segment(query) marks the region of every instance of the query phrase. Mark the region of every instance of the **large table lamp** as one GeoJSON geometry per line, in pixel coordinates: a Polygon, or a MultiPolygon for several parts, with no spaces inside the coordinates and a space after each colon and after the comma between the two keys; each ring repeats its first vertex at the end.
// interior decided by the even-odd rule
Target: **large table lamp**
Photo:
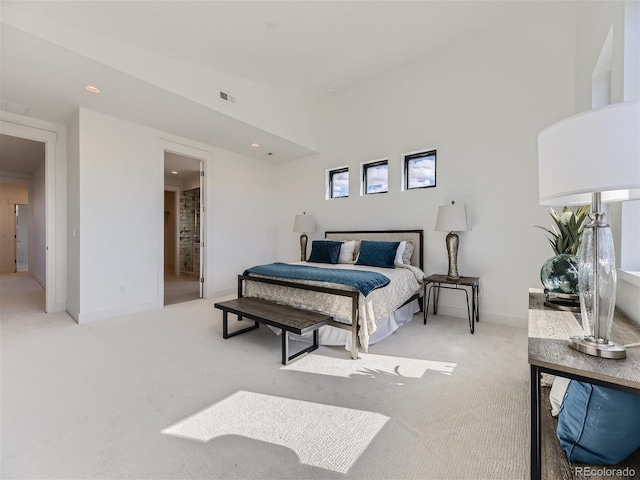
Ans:
{"type": "Polygon", "coordinates": [[[300,239],[301,255],[301,261],[306,261],[306,256],[308,237],[306,234],[308,232],[310,233],[315,231],[315,220],[314,216],[310,215],[306,215],[306,211],[301,215],[296,215],[294,222],[293,232],[301,233],[300,239]]]}
{"type": "Polygon", "coordinates": [[[601,210],[602,202],[622,201],[640,198],[640,101],[630,101],[610,105],[581,113],[561,121],[542,131],[538,138],[539,192],[540,204],[546,206],[566,206],[591,204],[590,221],[584,228],[578,254],[578,283],[581,317],[584,335],[571,337],[569,341],[569,347],[587,354],[605,358],[626,358],[625,349],[610,341],[609,337],[614,314],[616,286],[616,264],[613,239],[610,226],[604,221],[605,214],[601,210]]]}
{"type": "Polygon", "coordinates": [[[450,279],[460,279],[457,266],[457,257],[459,242],[459,238],[455,231],[465,231],[469,230],[466,205],[457,205],[452,201],[451,205],[440,206],[438,210],[435,231],[445,231],[449,232],[446,238],[446,245],[448,256],[448,270],[447,277],[450,279]]]}

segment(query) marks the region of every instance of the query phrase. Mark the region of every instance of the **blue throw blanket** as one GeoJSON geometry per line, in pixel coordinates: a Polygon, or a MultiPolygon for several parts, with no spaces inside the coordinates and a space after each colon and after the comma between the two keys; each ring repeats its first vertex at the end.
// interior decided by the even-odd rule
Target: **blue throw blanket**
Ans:
{"type": "Polygon", "coordinates": [[[354,287],[358,290],[366,297],[371,291],[388,285],[390,281],[388,277],[376,272],[356,270],[323,268],[319,267],[295,264],[290,264],[279,262],[265,265],[255,266],[245,270],[244,275],[251,273],[268,276],[292,279],[307,280],[335,283],[354,287]]]}

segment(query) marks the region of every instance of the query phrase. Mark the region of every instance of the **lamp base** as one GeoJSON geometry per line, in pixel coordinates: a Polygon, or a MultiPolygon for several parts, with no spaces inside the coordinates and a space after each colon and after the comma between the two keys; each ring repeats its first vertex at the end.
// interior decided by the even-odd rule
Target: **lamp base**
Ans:
{"type": "Polygon", "coordinates": [[[307,249],[308,237],[306,233],[302,233],[300,237],[301,257],[301,261],[306,261],[306,253],[307,249]]]}
{"type": "Polygon", "coordinates": [[[626,358],[626,352],[625,348],[609,341],[608,343],[596,343],[588,340],[581,336],[571,336],[569,342],[569,347],[583,353],[594,356],[609,359],[622,359],[626,358]]]}
{"type": "Polygon", "coordinates": [[[451,231],[446,237],[446,244],[448,256],[448,270],[447,279],[459,279],[460,277],[457,267],[457,256],[458,252],[459,238],[457,234],[451,231]]]}
{"type": "Polygon", "coordinates": [[[552,292],[546,289],[544,290],[545,296],[544,306],[559,310],[575,312],[581,312],[580,305],[579,295],[575,294],[568,294],[552,292]]]}

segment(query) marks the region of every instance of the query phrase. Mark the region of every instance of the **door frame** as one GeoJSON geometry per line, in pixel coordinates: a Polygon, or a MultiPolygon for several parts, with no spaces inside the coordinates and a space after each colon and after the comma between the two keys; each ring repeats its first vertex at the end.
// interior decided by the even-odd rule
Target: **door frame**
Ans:
{"type": "MultiPolygon", "coordinates": [[[[158,253],[158,283],[157,290],[158,306],[164,308],[164,195],[165,188],[164,177],[164,153],[168,152],[195,159],[201,162],[205,180],[208,175],[208,170],[213,158],[213,154],[207,151],[161,138],[158,138],[159,169],[158,188],[158,231],[159,246],[158,253]]],[[[201,230],[202,234],[200,238],[201,246],[201,264],[200,275],[204,280],[201,285],[202,298],[207,298],[209,277],[206,258],[206,253],[208,248],[207,227],[206,219],[203,210],[208,197],[207,182],[201,182],[201,200],[201,230]]]]}
{"type": "MultiPolygon", "coordinates": [[[[2,134],[45,143],[45,264],[45,285],[42,285],[45,291],[45,313],[60,311],[57,299],[59,286],[56,284],[57,272],[56,260],[57,256],[56,233],[56,181],[55,171],[56,163],[57,133],[55,132],[8,121],[0,120],[0,129],[2,134]]],[[[67,299],[63,303],[63,310],[67,299]]]]}

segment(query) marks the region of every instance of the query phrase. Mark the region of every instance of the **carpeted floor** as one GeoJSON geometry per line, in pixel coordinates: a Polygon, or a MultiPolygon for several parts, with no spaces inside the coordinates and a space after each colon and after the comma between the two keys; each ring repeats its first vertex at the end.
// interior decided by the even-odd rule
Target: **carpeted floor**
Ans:
{"type": "Polygon", "coordinates": [[[354,362],[342,347],[324,347],[284,368],[280,363],[280,339],[266,327],[223,341],[220,311],[213,309],[214,300],[200,300],[168,306],[161,310],[80,325],[65,314],[43,314],[44,294],[31,278],[23,275],[0,275],[1,310],[1,478],[218,479],[525,479],[528,475],[528,379],[526,330],[480,322],[474,335],[469,334],[466,320],[432,315],[425,327],[420,316],[354,362]]]}

